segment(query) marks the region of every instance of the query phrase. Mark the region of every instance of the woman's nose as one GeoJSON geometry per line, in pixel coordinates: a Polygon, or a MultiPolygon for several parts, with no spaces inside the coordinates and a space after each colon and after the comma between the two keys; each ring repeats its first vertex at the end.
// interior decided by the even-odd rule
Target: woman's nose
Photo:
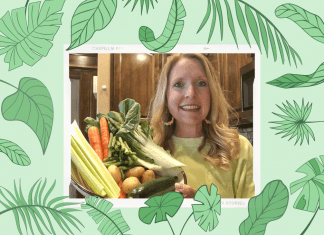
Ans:
{"type": "Polygon", "coordinates": [[[189,85],[186,90],[185,96],[187,97],[191,97],[196,96],[196,91],[194,86],[193,85],[189,85]]]}

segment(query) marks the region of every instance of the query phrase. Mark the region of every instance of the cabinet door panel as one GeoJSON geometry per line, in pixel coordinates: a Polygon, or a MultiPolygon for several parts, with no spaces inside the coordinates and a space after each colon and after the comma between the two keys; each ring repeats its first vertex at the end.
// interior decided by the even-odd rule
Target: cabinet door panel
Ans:
{"type": "Polygon", "coordinates": [[[118,104],[123,100],[127,98],[133,99],[141,105],[141,116],[147,116],[150,102],[154,94],[161,64],[159,58],[159,54],[150,55],[146,54],[114,54],[114,76],[113,87],[110,89],[113,89],[112,93],[114,96],[112,108],[111,110],[115,111],[119,111],[118,104]]]}

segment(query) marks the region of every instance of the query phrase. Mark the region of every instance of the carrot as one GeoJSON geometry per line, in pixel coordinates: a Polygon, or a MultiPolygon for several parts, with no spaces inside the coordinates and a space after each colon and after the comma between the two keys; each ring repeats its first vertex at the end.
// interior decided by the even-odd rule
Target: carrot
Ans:
{"type": "Polygon", "coordinates": [[[93,126],[91,126],[88,130],[88,135],[90,143],[91,146],[103,163],[103,153],[101,140],[99,130],[97,127],[93,126]]]}
{"type": "Polygon", "coordinates": [[[123,182],[122,180],[119,184],[120,190],[120,194],[118,198],[126,198],[125,194],[124,193],[121,188],[123,182]]]}
{"type": "Polygon", "coordinates": [[[106,119],[107,118],[103,117],[101,119],[100,117],[100,122],[101,138],[103,153],[103,159],[109,158],[108,157],[109,148],[108,150],[109,139],[110,138],[109,135],[108,124],[106,119]]]}

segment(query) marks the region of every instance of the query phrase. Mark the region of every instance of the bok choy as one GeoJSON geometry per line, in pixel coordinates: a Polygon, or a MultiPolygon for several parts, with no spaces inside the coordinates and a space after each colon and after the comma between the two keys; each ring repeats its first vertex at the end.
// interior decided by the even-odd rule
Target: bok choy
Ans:
{"type": "Polygon", "coordinates": [[[131,99],[126,99],[120,103],[119,106],[120,113],[111,111],[107,114],[107,118],[109,125],[110,132],[117,138],[121,137],[126,142],[133,152],[135,152],[139,163],[148,168],[157,171],[162,171],[163,169],[167,169],[175,167],[181,167],[185,165],[180,162],[176,160],[166,151],[160,146],[154,142],[152,137],[153,129],[147,121],[143,121],[140,125],[140,119],[141,115],[140,108],[140,104],[131,99]]]}

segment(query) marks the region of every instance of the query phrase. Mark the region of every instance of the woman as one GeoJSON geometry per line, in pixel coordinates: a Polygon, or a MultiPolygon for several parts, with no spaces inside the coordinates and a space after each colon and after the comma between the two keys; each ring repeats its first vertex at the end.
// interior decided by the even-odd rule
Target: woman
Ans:
{"type": "Polygon", "coordinates": [[[247,139],[239,135],[236,129],[229,128],[228,114],[232,110],[225,98],[220,86],[219,80],[212,66],[205,56],[201,54],[175,54],[169,58],[162,71],[157,87],[157,91],[152,103],[150,112],[152,117],[151,124],[154,129],[153,137],[158,144],[171,152],[172,156],[187,166],[183,168],[187,178],[188,185],[176,184],[176,191],[183,193],[184,197],[193,198],[198,188],[206,184],[209,188],[212,182],[218,189],[221,198],[249,198],[255,196],[253,178],[253,162],[252,147],[247,139]]]}

